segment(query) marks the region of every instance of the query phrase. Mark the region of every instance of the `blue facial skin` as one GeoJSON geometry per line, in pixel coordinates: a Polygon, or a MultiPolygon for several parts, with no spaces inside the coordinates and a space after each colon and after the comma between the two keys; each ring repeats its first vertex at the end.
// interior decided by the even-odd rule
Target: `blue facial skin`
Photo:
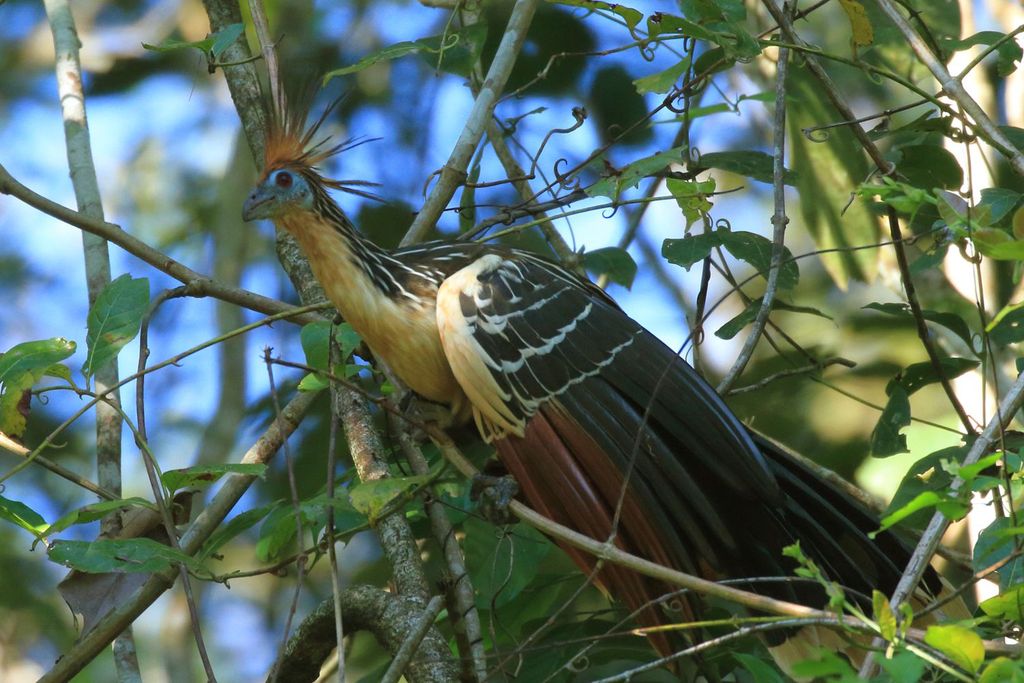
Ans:
{"type": "Polygon", "coordinates": [[[256,187],[243,204],[242,217],[244,221],[260,219],[273,219],[288,209],[299,208],[312,209],[313,194],[306,179],[300,174],[287,169],[279,169],[270,173],[265,180],[256,187]]]}

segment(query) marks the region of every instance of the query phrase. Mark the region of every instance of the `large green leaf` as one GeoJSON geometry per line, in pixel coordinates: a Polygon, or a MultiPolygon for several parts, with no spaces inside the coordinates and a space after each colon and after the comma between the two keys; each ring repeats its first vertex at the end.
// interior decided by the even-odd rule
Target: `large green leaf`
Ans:
{"type": "MultiPolygon", "coordinates": [[[[720,228],[713,231],[680,239],[667,239],[663,242],[662,255],[670,262],[688,269],[696,262],[706,257],[715,246],[722,246],[734,257],[755,267],[766,280],[770,270],[773,247],[772,241],[755,233],[744,231],[733,231],[727,228],[720,228]]],[[[782,258],[777,283],[780,290],[794,289],[799,280],[799,269],[788,247],[783,246],[782,258]]]]}
{"type": "Polygon", "coordinates": [[[150,300],[148,278],[133,279],[129,274],[123,274],[109,283],[99,295],[89,312],[87,320],[87,340],[88,354],[82,370],[85,375],[92,375],[114,359],[120,350],[138,334],[142,319],[148,309],[150,300]]]}
{"type": "Polygon", "coordinates": [[[50,559],[69,568],[89,573],[123,572],[132,573],[149,573],[161,571],[180,562],[193,571],[199,571],[203,568],[196,559],[186,554],[148,538],[132,538],[130,539],[100,539],[92,542],[80,541],[57,541],[49,548],[48,553],[50,559]]]}
{"type": "Polygon", "coordinates": [[[0,496],[0,518],[30,532],[37,538],[42,537],[48,526],[44,518],[33,509],[21,502],[0,496]]]}
{"type": "Polygon", "coordinates": [[[267,469],[267,465],[260,463],[225,463],[213,465],[199,465],[181,469],[168,470],[162,473],[161,480],[166,488],[173,492],[188,487],[200,488],[211,485],[226,474],[233,473],[247,475],[254,477],[262,477],[267,469]]]}
{"type": "Polygon", "coordinates": [[[969,628],[954,624],[928,626],[925,636],[925,643],[940,651],[956,664],[971,673],[976,673],[981,667],[985,657],[984,645],[979,635],[969,628]]]}
{"type": "Polygon", "coordinates": [[[634,161],[623,168],[606,172],[604,177],[585,189],[589,196],[606,196],[613,200],[617,200],[623,190],[637,186],[642,178],[661,172],[672,163],[680,163],[686,146],[681,146],[634,161]]]}
{"type": "Polygon", "coordinates": [[[607,275],[608,279],[629,289],[632,285],[637,272],[637,265],[630,254],[625,249],[617,247],[608,247],[583,253],[583,262],[587,272],[603,275],[607,275]]]}
{"type": "Polygon", "coordinates": [[[464,546],[467,567],[477,590],[479,607],[488,607],[492,600],[495,607],[507,604],[516,598],[524,588],[534,580],[540,567],[541,560],[545,558],[552,549],[551,542],[533,528],[521,523],[505,530],[474,518],[468,518],[464,524],[465,537],[464,546]]]}
{"type": "Polygon", "coordinates": [[[908,452],[906,436],[901,433],[902,429],[909,425],[911,415],[908,395],[905,389],[898,384],[890,387],[889,398],[871,435],[871,453],[877,457],[883,457],[908,452]]]}

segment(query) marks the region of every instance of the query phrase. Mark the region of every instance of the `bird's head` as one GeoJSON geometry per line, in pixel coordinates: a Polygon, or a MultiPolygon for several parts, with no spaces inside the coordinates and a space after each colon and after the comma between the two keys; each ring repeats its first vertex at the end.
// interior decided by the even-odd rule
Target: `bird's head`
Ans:
{"type": "Polygon", "coordinates": [[[312,210],[314,201],[314,195],[309,176],[298,167],[286,167],[268,170],[244,202],[242,216],[243,220],[248,221],[259,219],[275,219],[293,210],[312,210]]]}
{"type": "Polygon", "coordinates": [[[380,199],[372,194],[356,188],[376,184],[364,181],[331,179],[322,176],[317,166],[329,158],[368,141],[364,138],[333,143],[328,137],[314,141],[319,129],[340,100],[335,100],[313,124],[305,125],[310,97],[306,97],[302,106],[293,109],[288,107],[283,100],[276,103],[270,116],[265,144],[265,161],[261,178],[244,203],[242,215],[244,221],[259,219],[278,219],[293,211],[314,210],[318,195],[326,196],[327,188],[336,189],[374,199],[380,199]]]}

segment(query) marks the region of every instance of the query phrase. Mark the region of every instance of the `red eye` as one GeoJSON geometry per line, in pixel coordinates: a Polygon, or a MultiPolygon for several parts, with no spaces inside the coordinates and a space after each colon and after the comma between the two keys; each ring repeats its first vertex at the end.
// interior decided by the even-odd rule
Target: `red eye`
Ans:
{"type": "Polygon", "coordinates": [[[293,178],[291,173],[284,171],[280,171],[275,175],[274,181],[277,186],[286,189],[291,187],[293,183],[293,178]]]}

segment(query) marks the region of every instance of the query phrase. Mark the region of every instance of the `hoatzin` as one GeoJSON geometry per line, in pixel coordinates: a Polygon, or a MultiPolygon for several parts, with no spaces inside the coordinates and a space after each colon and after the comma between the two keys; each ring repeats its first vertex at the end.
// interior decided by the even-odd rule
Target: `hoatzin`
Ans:
{"type": "MultiPolygon", "coordinates": [[[[622,506],[614,543],[626,551],[679,570],[711,579],[793,576],[794,564],[782,556],[783,548],[797,541],[829,578],[848,588],[851,595],[870,596],[873,587],[891,593],[909,554],[907,546],[891,532],[868,538],[879,522],[871,512],[793,457],[742,425],[716,392],[668,347],[624,313],[602,289],[544,257],[504,246],[436,241],[386,252],[360,235],[328,192],[345,184],[323,176],[316,166],[342,149],[313,139],[324,117],[306,129],[304,112],[280,113],[280,106],[269,127],[263,176],[244,204],[243,219],[269,219],[296,238],[329,299],[381,360],[420,397],[449,407],[456,420],[474,419],[482,438],[492,443],[530,506],[556,521],[598,540],[608,539],[617,506],[622,506]]],[[[595,579],[604,590],[636,611],[673,588],[618,566],[607,565],[595,579]]],[[[769,635],[767,646],[781,665],[814,655],[813,646],[844,647],[843,641],[826,630],[769,635]]],[[[752,583],[753,591],[820,607],[825,600],[819,587],[798,582],[752,583]]],[[[644,625],[670,621],[658,606],[649,606],[636,617],[644,625]]],[[[594,567],[593,557],[567,546],[565,550],[586,572],[594,567]]],[[[665,636],[654,636],[653,645],[663,652],[671,646],[665,636]]],[[[937,577],[931,573],[926,582],[937,593],[937,577]]]]}

